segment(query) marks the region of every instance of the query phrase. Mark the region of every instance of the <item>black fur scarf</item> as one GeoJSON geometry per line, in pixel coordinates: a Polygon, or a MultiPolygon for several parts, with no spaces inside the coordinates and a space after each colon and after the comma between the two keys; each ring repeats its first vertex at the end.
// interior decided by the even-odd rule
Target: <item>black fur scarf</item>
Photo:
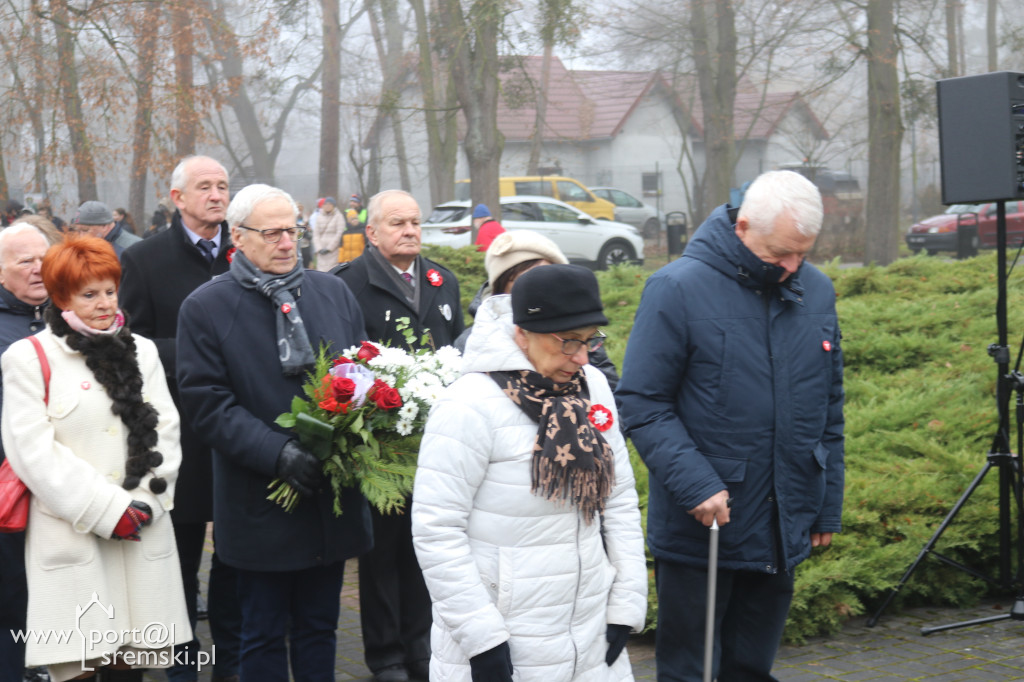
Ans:
{"type": "MultiPolygon", "coordinates": [[[[52,303],[43,314],[54,335],[65,337],[68,346],[84,356],[86,364],[112,401],[111,412],[120,418],[127,428],[128,457],[123,488],[127,490],[136,489],[145,474],[162,463],[163,455],[153,449],[159,440],[156,430],[159,415],[156,409],[142,398],[143,383],[136,353],[135,341],[127,325],[114,334],[103,334],[87,337],[71,329],[61,315],[61,310],[52,303]]],[[[166,492],[167,484],[164,478],[153,476],[148,485],[154,495],[166,492]]]]}

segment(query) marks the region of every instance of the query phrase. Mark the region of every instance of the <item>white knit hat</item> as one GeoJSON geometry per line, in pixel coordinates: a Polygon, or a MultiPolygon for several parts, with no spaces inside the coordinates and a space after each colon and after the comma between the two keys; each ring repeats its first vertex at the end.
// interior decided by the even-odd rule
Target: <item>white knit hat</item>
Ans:
{"type": "Polygon", "coordinates": [[[517,229],[506,231],[498,235],[488,247],[485,258],[485,265],[490,287],[493,288],[495,281],[505,272],[517,264],[534,259],[544,259],[555,264],[567,264],[568,260],[552,240],[534,231],[517,229]]]}

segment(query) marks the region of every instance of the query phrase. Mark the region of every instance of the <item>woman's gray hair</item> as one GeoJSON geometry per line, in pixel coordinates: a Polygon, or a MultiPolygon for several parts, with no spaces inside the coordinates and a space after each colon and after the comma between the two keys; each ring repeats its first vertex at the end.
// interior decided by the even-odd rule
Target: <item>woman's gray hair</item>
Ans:
{"type": "Polygon", "coordinates": [[[390,197],[399,195],[407,197],[415,201],[415,197],[407,191],[396,189],[382,191],[372,196],[367,206],[367,224],[376,226],[379,223],[381,206],[384,200],[390,197]]]}
{"type": "Polygon", "coordinates": [[[228,207],[226,217],[229,227],[233,228],[245,222],[260,203],[276,198],[283,198],[288,200],[297,218],[298,210],[296,203],[288,193],[281,189],[264,184],[253,184],[245,187],[235,194],[228,207]]]}
{"type": "Polygon", "coordinates": [[[769,171],[757,177],[747,190],[738,214],[738,218],[745,218],[752,229],[757,233],[766,234],[772,233],[779,218],[784,215],[789,216],[795,223],[797,229],[803,236],[817,236],[821,228],[823,217],[823,206],[820,192],[814,184],[801,174],[791,171],[769,171]]]}
{"type": "Polygon", "coordinates": [[[190,155],[182,159],[172,172],[170,189],[174,190],[185,191],[188,178],[187,171],[187,167],[194,161],[198,159],[209,159],[218,164],[224,173],[225,177],[230,177],[225,167],[214,158],[198,155],[190,155]]]}
{"type": "Polygon", "coordinates": [[[37,234],[47,242],[48,247],[50,244],[45,233],[35,226],[27,222],[21,221],[17,221],[9,226],[0,230],[0,268],[3,268],[5,244],[8,238],[27,232],[33,232],[37,234]]]}

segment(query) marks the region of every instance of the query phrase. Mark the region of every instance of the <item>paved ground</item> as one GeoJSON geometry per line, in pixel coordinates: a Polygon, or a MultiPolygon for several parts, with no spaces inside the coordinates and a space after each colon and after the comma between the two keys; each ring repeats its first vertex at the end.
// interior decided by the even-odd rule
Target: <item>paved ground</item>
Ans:
{"type": "MultiPolygon", "coordinates": [[[[1009,619],[922,636],[920,628],[1007,614],[1012,601],[1002,603],[988,602],[976,608],[964,610],[938,608],[916,609],[896,616],[885,614],[875,628],[865,627],[866,617],[854,618],[837,636],[813,640],[804,645],[783,647],[778,656],[773,674],[782,682],[812,682],[820,680],[891,682],[922,680],[937,682],[997,681],[1024,680],[1024,622],[1009,619]]],[[[358,606],[356,562],[348,562],[341,600],[335,680],[369,682],[372,678],[363,661],[358,606]]],[[[635,636],[628,646],[636,679],[655,680],[653,638],[635,636]]],[[[204,621],[198,628],[205,649],[209,649],[209,629],[204,621]]],[[[162,672],[146,675],[146,680],[164,680],[162,672]]],[[[210,681],[209,672],[200,675],[200,682],[210,681]]]]}

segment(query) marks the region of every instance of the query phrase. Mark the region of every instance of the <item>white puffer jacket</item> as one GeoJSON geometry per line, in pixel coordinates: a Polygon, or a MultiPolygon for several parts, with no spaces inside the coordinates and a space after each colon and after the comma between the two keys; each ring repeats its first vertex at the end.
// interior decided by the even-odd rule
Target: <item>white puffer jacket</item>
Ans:
{"type": "Polygon", "coordinates": [[[464,359],[463,376],[448,388],[431,413],[421,447],[413,497],[412,518],[414,545],[433,603],[431,681],[471,680],[469,658],[509,641],[515,680],[553,682],[573,680],[632,680],[631,666],[625,651],[610,668],[605,662],[607,623],[643,628],[646,611],[647,580],[641,523],[632,470],[618,424],[614,399],[602,373],[588,365],[585,369],[592,402],[607,407],[615,416],[613,427],[603,433],[615,453],[615,483],[602,520],[587,524],[572,505],[559,505],[530,493],[532,449],[539,426],[506,396],[485,371],[533,369],[514,341],[509,295],[488,298],[477,314],[464,359]]]}

